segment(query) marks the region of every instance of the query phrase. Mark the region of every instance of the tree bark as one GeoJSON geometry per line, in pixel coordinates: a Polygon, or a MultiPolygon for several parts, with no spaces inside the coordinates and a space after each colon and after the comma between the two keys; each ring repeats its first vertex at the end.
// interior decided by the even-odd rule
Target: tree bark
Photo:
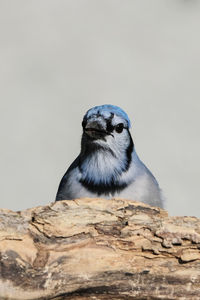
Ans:
{"type": "Polygon", "coordinates": [[[137,202],[118,199],[107,200],[103,199],[79,199],[71,201],[60,201],[44,207],[38,207],[19,212],[13,212],[9,210],[0,210],[0,299],[58,299],[180,299],[200,299],[200,220],[194,217],[169,217],[166,211],[137,202]]]}

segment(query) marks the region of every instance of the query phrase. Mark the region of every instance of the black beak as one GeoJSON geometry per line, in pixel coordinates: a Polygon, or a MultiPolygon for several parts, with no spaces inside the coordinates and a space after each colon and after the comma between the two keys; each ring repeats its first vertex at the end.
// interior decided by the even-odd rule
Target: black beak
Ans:
{"type": "Polygon", "coordinates": [[[100,138],[104,138],[107,135],[113,135],[104,128],[103,127],[99,122],[95,121],[91,122],[88,122],[84,128],[84,132],[89,136],[96,139],[100,138]]]}

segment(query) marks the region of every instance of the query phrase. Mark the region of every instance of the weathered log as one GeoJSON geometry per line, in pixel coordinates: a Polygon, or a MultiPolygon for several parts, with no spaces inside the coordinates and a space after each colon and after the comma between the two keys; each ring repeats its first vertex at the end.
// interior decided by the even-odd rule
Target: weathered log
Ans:
{"type": "Polygon", "coordinates": [[[117,199],[110,200],[100,199],[79,199],[72,201],[60,201],[44,207],[38,207],[19,212],[13,212],[9,210],[0,210],[0,299],[107,299],[200,299],[200,220],[194,217],[169,217],[166,211],[136,202],[117,199]]]}

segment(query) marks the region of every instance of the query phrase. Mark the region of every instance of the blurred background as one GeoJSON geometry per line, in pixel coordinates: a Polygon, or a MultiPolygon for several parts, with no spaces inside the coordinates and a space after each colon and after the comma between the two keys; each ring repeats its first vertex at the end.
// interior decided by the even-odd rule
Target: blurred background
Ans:
{"type": "Polygon", "coordinates": [[[136,146],[137,153],[154,174],[164,192],[167,202],[167,208],[171,215],[192,215],[200,217],[199,181],[200,177],[200,142],[199,138],[200,118],[200,4],[198,0],[78,0],[0,0],[0,138],[1,144],[0,167],[0,207],[19,210],[45,204],[54,201],[60,179],[70,164],[80,152],[81,124],[83,115],[92,106],[104,104],[114,104],[123,108],[128,114],[132,122],[131,132],[136,146]]]}

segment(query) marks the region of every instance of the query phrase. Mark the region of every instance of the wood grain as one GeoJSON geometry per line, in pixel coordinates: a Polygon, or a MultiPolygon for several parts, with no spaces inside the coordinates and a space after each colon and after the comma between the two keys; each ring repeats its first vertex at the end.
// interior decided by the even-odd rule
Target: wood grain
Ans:
{"type": "Polygon", "coordinates": [[[194,217],[169,217],[166,211],[137,202],[118,199],[107,200],[103,199],[77,199],[72,201],[61,201],[42,207],[38,207],[19,212],[14,212],[7,210],[0,210],[0,299],[24,300],[29,299],[140,299],[200,299],[200,220],[194,217]]]}

